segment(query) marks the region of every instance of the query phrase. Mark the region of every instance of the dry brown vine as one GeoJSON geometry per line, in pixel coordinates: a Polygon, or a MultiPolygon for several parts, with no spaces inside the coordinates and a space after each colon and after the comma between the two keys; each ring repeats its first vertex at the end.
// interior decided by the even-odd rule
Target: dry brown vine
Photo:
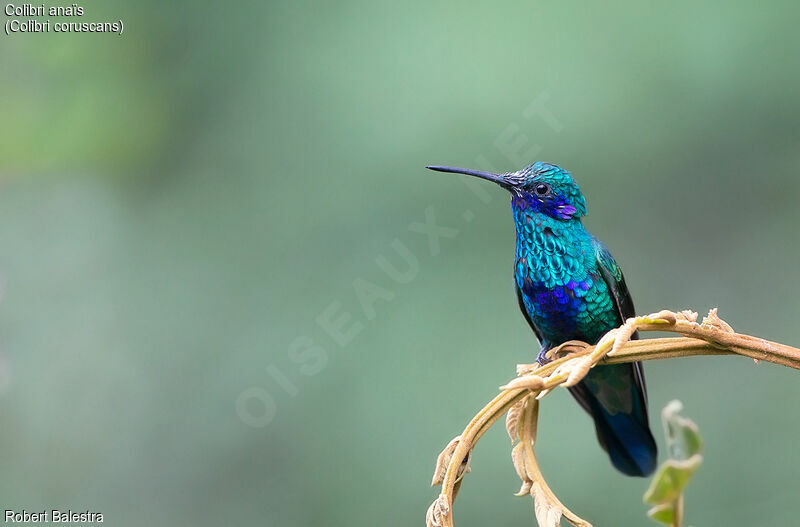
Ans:
{"type": "Polygon", "coordinates": [[[512,450],[512,461],[522,481],[518,495],[530,494],[534,500],[534,512],[540,527],[553,527],[559,525],[562,518],[579,527],[591,527],[590,523],[578,516],[561,503],[546,482],[540,471],[533,448],[536,440],[538,406],[541,398],[558,386],[569,387],[579,382],[594,365],[705,355],[723,355],[736,354],[793,368],[800,369],[800,349],[738,333],[718,317],[716,307],[698,324],[697,313],[689,311],[674,312],[665,310],[649,315],[629,319],[621,326],[610,331],[594,346],[578,341],[567,342],[549,352],[550,362],[544,365],[536,364],[517,365],[518,377],[501,387],[501,392],[476,414],[461,434],[452,440],[439,456],[431,484],[442,485],[442,492],[427,510],[427,527],[453,527],[453,504],[464,475],[468,470],[473,448],[482,435],[503,415],[507,413],[506,429],[515,445],[512,450]],[[682,336],[630,341],[631,336],[635,331],[646,332],[655,331],[676,333],[682,336]]]}

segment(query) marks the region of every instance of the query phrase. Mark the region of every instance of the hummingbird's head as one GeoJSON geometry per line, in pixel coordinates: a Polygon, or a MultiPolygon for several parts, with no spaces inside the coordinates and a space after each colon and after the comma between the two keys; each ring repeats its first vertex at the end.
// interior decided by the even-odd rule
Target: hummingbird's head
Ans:
{"type": "Polygon", "coordinates": [[[536,162],[516,172],[501,174],[496,174],[475,170],[441,166],[429,166],[425,168],[437,171],[470,175],[491,181],[510,191],[512,195],[512,206],[544,214],[558,220],[568,220],[577,219],[586,214],[585,199],[570,173],[558,166],[542,162],[536,162]]]}

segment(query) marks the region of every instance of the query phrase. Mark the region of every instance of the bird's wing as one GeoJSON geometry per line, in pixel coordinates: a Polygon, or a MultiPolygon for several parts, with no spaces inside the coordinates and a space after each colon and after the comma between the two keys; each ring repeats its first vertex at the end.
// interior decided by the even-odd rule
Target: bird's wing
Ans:
{"type": "Polygon", "coordinates": [[[515,280],[514,286],[519,306],[524,318],[528,323],[535,335],[536,335],[537,339],[542,346],[546,346],[545,345],[541,332],[535,325],[532,319],[532,317],[528,312],[524,302],[523,295],[522,291],[517,285],[515,280]]]}
{"type": "MultiPolygon", "coordinates": [[[[610,291],[615,307],[623,323],[627,319],[635,316],[635,311],[632,299],[624,278],[622,271],[604,244],[595,238],[593,244],[595,251],[595,256],[599,271],[610,291]]],[[[633,366],[636,384],[640,388],[638,391],[642,398],[643,407],[646,415],[647,407],[647,392],[641,363],[635,362],[633,366]]],[[[631,339],[638,339],[638,334],[634,333],[631,339]]]]}
{"type": "Polygon", "coordinates": [[[595,255],[599,270],[613,297],[615,306],[623,322],[628,318],[635,316],[635,311],[632,299],[624,279],[621,268],[617,264],[608,250],[603,243],[596,239],[592,241],[595,251],[595,255]]]}

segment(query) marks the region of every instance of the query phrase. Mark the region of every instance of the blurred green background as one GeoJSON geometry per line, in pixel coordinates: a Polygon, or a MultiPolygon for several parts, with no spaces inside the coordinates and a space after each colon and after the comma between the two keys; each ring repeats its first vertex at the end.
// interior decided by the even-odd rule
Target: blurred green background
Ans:
{"type": "MultiPolygon", "coordinates": [[[[639,311],[714,307],[737,330],[800,345],[799,217],[800,117],[797,4],[668,3],[498,2],[471,5],[440,2],[89,2],[81,21],[124,20],[124,35],[3,35],[0,50],[0,272],[4,293],[0,307],[0,496],[3,508],[99,510],[110,525],[368,526],[385,516],[394,525],[420,525],[437,490],[428,487],[436,454],[539,347],[519,313],[511,286],[513,231],[506,195],[486,183],[478,196],[460,178],[422,170],[430,162],[511,171],[538,158],[571,169],[588,199],[588,228],[607,243],[624,269],[639,311]],[[375,260],[405,267],[396,247],[408,249],[418,265],[405,284],[391,280],[375,260]],[[408,226],[425,220],[426,210],[451,231],[436,247],[408,226]],[[324,328],[317,318],[340,318],[348,338],[324,328]],[[370,285],[379,299],[366,311],[356,295],[370,285]]],[[[669,399],[680,397],[706,439],[705,463],[687,491],[687,520],[694,525],[791,525],[797,516],[800,377],[794,371],[746,360],[698,358],[647,364],[652,420],[661,443],[657,413],[669,399]]],[[[565,504],[597,525],[648,525],[641,497],[647,482],[618,475],[596,443],[591,423],[565,392],[556,392],[542,406],[538,451],[543,469],[565,504]]],[[[480,443],[456,508],[458,526],[532,525],[531,500],[512,497],[519,485],[501,425],[480,443]]]]}

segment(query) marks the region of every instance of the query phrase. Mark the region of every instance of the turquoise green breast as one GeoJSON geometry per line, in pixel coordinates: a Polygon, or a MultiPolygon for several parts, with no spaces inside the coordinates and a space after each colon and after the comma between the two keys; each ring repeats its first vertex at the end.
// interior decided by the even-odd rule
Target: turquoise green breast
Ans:
{"type": "Polygon", "coordinates": [[[576,339],[594,343],[606,332],[619,324],[621,320],[616,310],[611,293],[598,269],[594,240],[578,220],[560,221],[545,215],[526,212],[518,209],[513,212],[517,231],[517,240],[515,264],[515,279],[528,315],[543,339],[543,345],[552,346],[568,340],[576,339]]]}

